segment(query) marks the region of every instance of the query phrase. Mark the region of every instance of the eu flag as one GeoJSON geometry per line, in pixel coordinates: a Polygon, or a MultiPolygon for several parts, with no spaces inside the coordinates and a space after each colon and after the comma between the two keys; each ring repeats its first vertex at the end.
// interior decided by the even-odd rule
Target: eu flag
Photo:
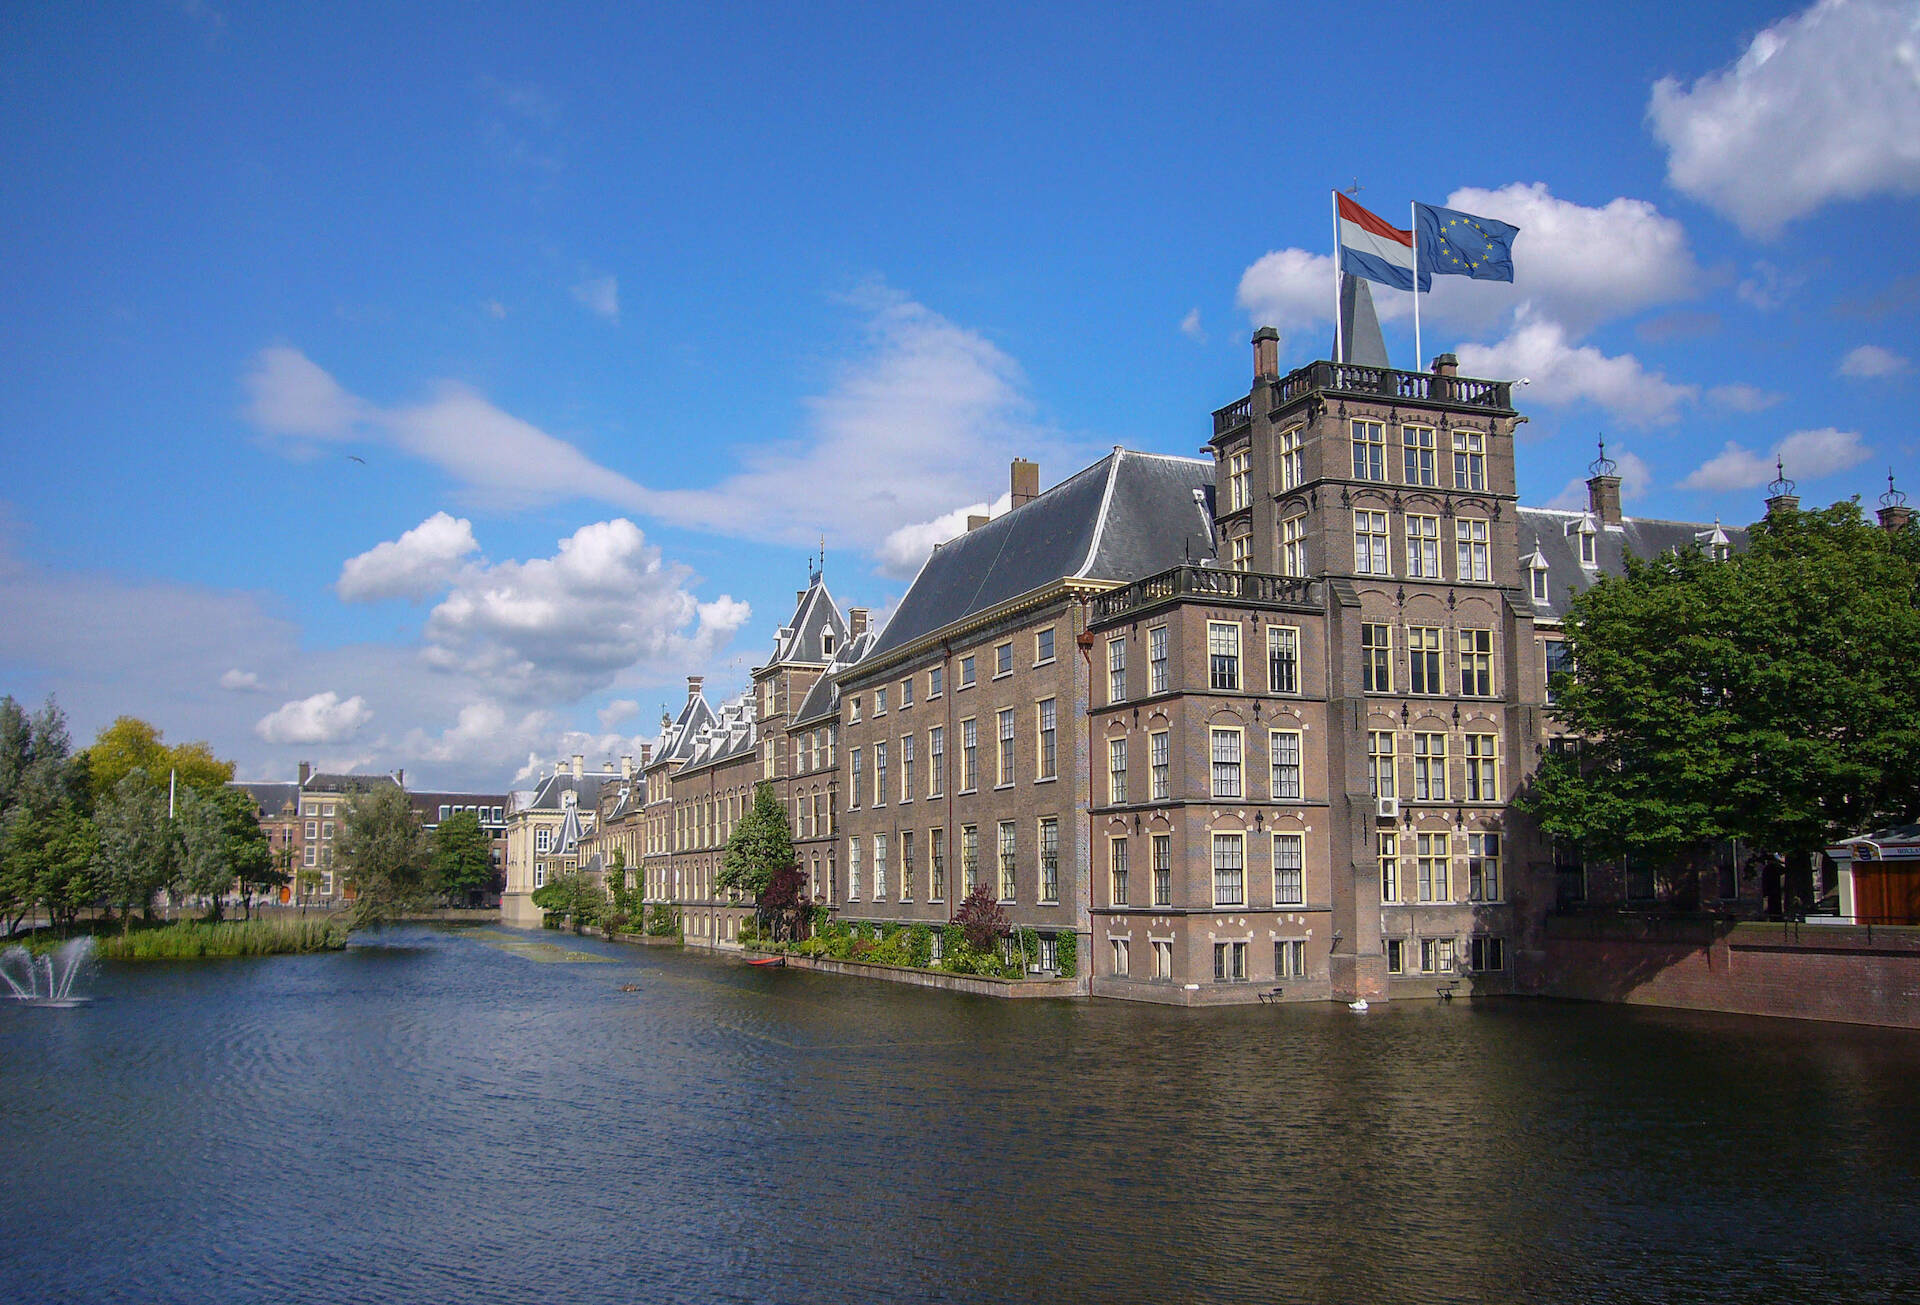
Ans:
{"type": "Polygon", "coordinates": [[[1477,279],[1513,281],[1511,245],[1520,228],[1497,220],[1431,205],[1415,203],[1418,238],[1418,268],[1423,280],[1432,275],[1463,275],[1477,279]]]}

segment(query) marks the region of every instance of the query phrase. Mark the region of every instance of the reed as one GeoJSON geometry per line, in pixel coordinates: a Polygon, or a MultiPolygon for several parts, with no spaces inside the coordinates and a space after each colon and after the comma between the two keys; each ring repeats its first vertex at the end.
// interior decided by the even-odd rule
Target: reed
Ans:
{"type": "Polygon", "coordinates": [[[126,935],[104,934],[99,937],[97,954],[101,959],[143,961],[300,954],[344,949],[349,930],[345,919],[323,918],[262,918],[249,921],[203,922],[189,921],[136,930],[126,935]]]}

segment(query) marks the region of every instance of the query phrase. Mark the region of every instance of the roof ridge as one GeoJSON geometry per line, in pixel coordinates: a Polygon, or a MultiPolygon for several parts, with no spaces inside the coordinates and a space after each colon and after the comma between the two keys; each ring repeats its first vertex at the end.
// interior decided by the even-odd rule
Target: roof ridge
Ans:
{"type": "Polygon", "coordinates": [[[1091,536],[1087,553],[1080,566],[1071,574],[1077,578],[1086,576],[1098,553],[1107,525],[1118,477],[1118,472],[1126,450],[1116,445],[1108,456],[1109,465],[1107,480],[1100,507],[1091,536]]]}

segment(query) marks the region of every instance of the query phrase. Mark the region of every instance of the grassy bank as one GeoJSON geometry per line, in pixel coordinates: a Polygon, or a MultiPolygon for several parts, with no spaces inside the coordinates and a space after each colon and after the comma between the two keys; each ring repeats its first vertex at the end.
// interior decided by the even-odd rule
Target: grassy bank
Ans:
{"type": "Polygon", "coordinates": [[[151,927],[138,927],[124,936],[114,931],[98,935],[97,955],[104,960],[181,960],[207,958],[300,954],[344,949],[349,931],[344,916],[310,918],[260,918],[249,921],[206,922],[186,921],[151,927]]]}

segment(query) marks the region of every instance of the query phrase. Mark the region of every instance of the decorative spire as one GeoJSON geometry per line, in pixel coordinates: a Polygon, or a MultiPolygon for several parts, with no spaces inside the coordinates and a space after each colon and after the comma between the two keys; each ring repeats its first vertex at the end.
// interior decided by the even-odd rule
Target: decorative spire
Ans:
{"type": "Polygon", "coordinates": [[[1896,490],[1893,471],[1890,467],[1887,479],[1888,485],[1887,492],[1880,497],[1879,502],[1883,508],[1898,508],[1906,506],[1908,498],[1905,492],[1896,490]]]}
{"type": "Polygon", "coordinates": [[[1595,476],[1617,476],[1618,468],[1617,463],[1607,457],[1605,450],[1604,434],[1598,437],[1598,445],[1599,455],[1589,466],[1590,473],[1595,476]]]}
{"type": "Polygon", "coordinates": [[[1777,498],[1794,495],[1797,489],[1795,482],[1785,477],[1784,472],[1783,458],[1777,455],[1776,460],[1776,479],[1768,485],[1768,498],[1777,498]]]}

